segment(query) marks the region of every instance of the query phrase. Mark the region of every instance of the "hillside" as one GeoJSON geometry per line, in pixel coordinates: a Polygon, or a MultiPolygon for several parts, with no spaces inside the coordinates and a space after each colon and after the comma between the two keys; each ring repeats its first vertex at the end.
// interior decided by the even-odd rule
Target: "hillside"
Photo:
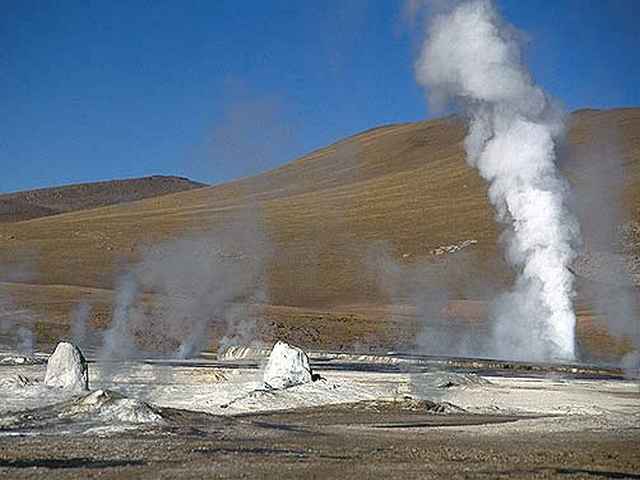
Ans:
{"type": "Polygon", "coordinates": [[[79,184],[70,185],[4,194],[0,194],[0,222],[16,222],[84,209],[88,209],[117,204],[204,187],[205,184],[191,181],[185,178],[168,176],[150,176],[150,177],[79,184]]]}
{"type": "MultiPolygon", "coordinates": [[[[230,290],[240,270],[260,273],[250,277],[261,295],[249,295],[244,291],[232,300],[266,303],[259,313],[258,330],[263,337],[282,336],[305,345],[331,347],[378,345],[388,348],[412,343],[423,322],[444,305],[481,306],[512,277],[503,264],[497,240],[500,231],[486,197],[486,185],[464,161],[462,142],[465,128],[454,118],[395,125],[370,130],[309,154],[276,170],[235,182],[156,197],[135,202],[0,225],[0,263],[7,271],[27,269],[34,274],[28,282],[6,284],[19,303],[39,312],[42,335],[52,336],[69,328],[69,311],[80,298],[94,305],[93,326],[106,326],[112,307],[113,289],[130,267],[145,259],[141,271],[152,278],[153,290],[179,296],[214,296],[220,287],[230,290]],[[225,271],[227,258],[236,259],[229,278],[222,276],[219,284],[201,286],[203,260],[212,276],[225,271]],[[166,242],[186,238],[187,247],[166,242]]],[[[581,209],[589,230],[587,248],[602,249],[602,235],[592,234],[640,219],[640,108],[603,111],[587,110],[574,113],[570,120],[569,142],[562,151],[563,167],[577,192],[589,191],[589,209],[581,209]],[[604,170],[593,171],[605,155],[615,159],[625,170],[615,191],[621,198],[599,198],[595,178],[615,179],[604,170]],[[599,209],[615,200],[621,203],[620,215],[611,225],[593,221],[599,209]]],[[[598,348],[619,352],[629,348],[608,338],[594,318],[587,289],[581,286],[579,301],[583,339],[597,355],[598,348]]],[[[484,306],[458,317],[457,328],[487,330],[482,321],[484,306]]],[[[638,244],[630,245],[624,253],[639,256],[638,244]]]]}

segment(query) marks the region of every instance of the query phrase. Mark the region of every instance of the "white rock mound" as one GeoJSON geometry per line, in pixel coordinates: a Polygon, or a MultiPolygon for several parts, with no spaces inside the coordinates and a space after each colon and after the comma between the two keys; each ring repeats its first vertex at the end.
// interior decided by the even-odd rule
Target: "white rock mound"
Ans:
{"type": "Polygon", "coordinates": [[[78,391],[84,391],[88,390],[88,372],[86,360],[79,348],[70,343],[64,342],[60,342],[51,356],[48,361],[44,383],[48,386],[61,388],[78,391]]]}
{"type": "Polygon", "coordinates": [[[134,399],[106,390],[95,390],[85,396],[65,405],[62,411],[57,414],[58,418],[82,420],[88,418],[95,422],[100,422],[108,424],[117,423],[145,424],[152,423],[163,423],[164,420],[158,409],[144,402],[134,399]]]}
{"type": "Polygon", "coordinates": [[[295,346],[291,346],[284,342],[278,341],[273,348],[269,357],[264,373],[263,380],[267,386],[276,389],[282,389],[293,386],[311,382],[313,378],[308,355],[303,350],[295,346]]]}

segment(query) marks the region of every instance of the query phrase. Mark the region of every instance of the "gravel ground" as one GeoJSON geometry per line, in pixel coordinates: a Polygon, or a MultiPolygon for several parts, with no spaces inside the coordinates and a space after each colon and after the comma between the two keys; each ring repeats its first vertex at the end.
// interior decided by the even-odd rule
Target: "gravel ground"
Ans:
{"type": "Polygon", "coordinates": [[[186,479],[191,478],[402,478],[571,478],[640,478],[640,429],[546,433],[512,429],[501,433],[499,425],[516,425],[521,421],[513,417],[432,414],[413,402],[364,402],[355,404],[235,417],[221,417],[177,411],[167,413],[172,425],[161,430],[104,436],[25,436],[0,439],[0,478],[63,478],[67,479],[110,478],[186,479]],[[499,429],[483,429],[483,423],[499,429]]]}

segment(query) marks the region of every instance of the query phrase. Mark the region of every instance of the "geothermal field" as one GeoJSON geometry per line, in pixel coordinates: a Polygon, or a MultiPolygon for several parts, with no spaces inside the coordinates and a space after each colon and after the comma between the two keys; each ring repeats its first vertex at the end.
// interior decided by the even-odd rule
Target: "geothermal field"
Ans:
{"type": "MultiPolygon", "coordinates": [[[[415,86],[442,118],[410,123],[395,123],[363,131],[265,172],[212,186],[179,177],[159,176],[78,184],[0,194],[0,478],[479,478],[640,478],[640,108],[566,110],[562,103],[536,82],[528,66],[530,39],[507,21],[493,0],[444,2],[407,2],[408,23],[415,25],[415,86]]],[[[233,113],[216,135],[241,153],[268,150],[275,141],[256,147],[239,126],[251,120],[268,130],[261,107],[233,113]]]]}
{"type": "Polygon", "coordinates": [[[367,478],[383,471],[412,478],[447,475],[463,478],[470,474],[540,478],[569,475],[579,478],[600,475],[633,479],[640,459],[637,447],[640,401],[637,380],[625,377],[620,369],[571,364],[541,364],[400,354],[360,355],[337,352],[306,352],[281,342],[270,351],[246,347],[231,347],[217,357],[204,354],[193,360],[147,360],[90,363],[69,343],[60,344],[52,357],[10,357],[3,358],[0,420],[2,439],[2,474],[10,478],[28,478],[49,473],[68,478],[86,478],[98,473],[109,478],[175,478],[283,476],[287,479],[311,474],[330,479],[346,471],[354,478],[367,478]]]}

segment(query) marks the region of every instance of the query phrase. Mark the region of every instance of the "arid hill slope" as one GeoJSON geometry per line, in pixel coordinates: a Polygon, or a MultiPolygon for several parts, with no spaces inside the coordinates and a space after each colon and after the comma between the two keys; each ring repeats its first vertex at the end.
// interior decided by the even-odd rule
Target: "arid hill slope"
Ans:
{"type": "MultiPolygon", "coordinates": [[[[47,312],[49,322],[64,326],[77,288],[100,290],[104,318],[109,316],[107,297],[118,277],[147,252],[170,239],[201,237],[216,251],[216,243],[232,225],[251,224],[252,248],[239,253],[245,258],[264,261],[263,285],[269,307],[270,328],[282,335],[291,335],[301,343],[339,346],[375,334],[380,321],[410,337],[416,330],[410,323],[415,314],[391,315],[388,305],[414,304],[423,289],[442,284],[449,298],[486,300],[511,276],[503,264],[497,240],[500,231],[486,197],[486,184],[465,162],[462,144],[465,128],[455,118],[376,128],[314,152],[271,172],[234,182],[128,203],[8,224],[0,224],[0,264],[17,268],[25,261],[36,274],[31,283],[64,288],[66,301],[59,305],[43,288],[32,308],[47,312]],[[465,249],[456,253],[438,255],[442,248],[467,241],[465,249]]],[[[600,160],[597,152],[618,158],[625,169],[620,181],[621,222],[640,219],[640,109],[619,109],[607,111],[584,110],[571,115],[568,143],[562,150],[563,168],[579,193],[585,184],[593,188],[593,169],[587,168],[600,160]]],[[[640,255],[637,245],[628,253],[640,255]]],[[[599,215],[591,210],[583,215],[599,215]]]]}
{"type": "Polygon", "coordinates": [[[0,194],[0,222],[15,222],[84,209],[88,209],[140,200],[146,198],[189,190],[206,186],[205,184],[191,181],[185,178],[168,176],[153,176],[149,177],[69,185],[5,194],[0,194]]]}

